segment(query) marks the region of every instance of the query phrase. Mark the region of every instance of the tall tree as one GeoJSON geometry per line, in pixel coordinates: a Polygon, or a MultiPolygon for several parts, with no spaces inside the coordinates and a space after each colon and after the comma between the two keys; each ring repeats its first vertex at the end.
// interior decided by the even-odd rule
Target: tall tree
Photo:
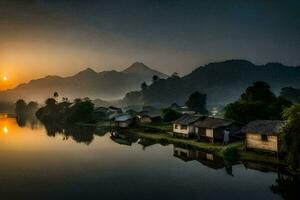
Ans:
{"type": "Polygon", "coordinates": [[[15,105],[15,111],[17,115],[22,114],[26,112],[27,106],[26,102],[22,99],[21,99],[17,101],[15,105]]]}
{"type": "Polygon", "coordinates": [[[197,91],[193,93],[192,93],[186,103],[186,107],[187,106],[191,109],[202,114],[207,114],[208,112],[206,108],[206,94],[203,94],[197,91]]]}
{"type": "Polygon", "coordinates": [[[286,152],[286,157],[285,157],[290,167],[294,169],[299,169],[300,165],[300,104],[296,104],[292,106],[291,107],[284,110],[283,116],[287,123],[286,124],[282,129],[281,138],[280,138],[282,142],[280,147],[283,152],[286,152]]]}

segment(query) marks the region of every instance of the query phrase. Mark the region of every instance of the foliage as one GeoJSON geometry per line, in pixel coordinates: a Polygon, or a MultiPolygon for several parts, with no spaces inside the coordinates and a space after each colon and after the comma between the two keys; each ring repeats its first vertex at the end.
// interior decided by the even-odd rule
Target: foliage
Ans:
{"type": "Polygon", "coordinates": [[[160,79],[159,78],[157,75],[153,75],[152,78],[152,82],[155,82],[160,79]]]}
{"type": "Polygon", "coordinates": [[[282,97],[277,97],[271,92],[270,87],[267,83],[259,81],[260,82],[255,82],[252,86],[248,87],[244,93],[241,96],[239,100],[229,104],[224,108],[225,113],[224,114],[225,118],[247,123],[254,120],[260,120],[258,119],[269,120],[267,119],[273,120],[277,119],[278,120],[282,119],[282,113],[284,108],[291,106],[291,102],[282,97]]]}
{"type": "Polygon", "coordinates": [[[85,122],[93,122],[93,116],[94,106],[90,99],[86,98],[82,100],[83,99],[75,99],[73,103],[71,103],[67,101],[63,101],[58,103],[54,98],[50,98],[45,101],[45,106],[41,108],[36,112],[36,116],[43,122],[45,123],[54,122],[68,123],[85,122]]]}
{"type": "Polygon", "coordinates": [[[202,94],[197,91],[193,93],[192,93],[186,103],[186,107],[187,106],[191,109],[202,114],[207,114],[208,112],[206,108],[206,95],[204,94],[202,94]]]}
{"type": "Polygon", "coordinates": [[[148,87],[146,82],[143,82],[141,85],[141,89],[144,90],[148,88],[146,87],[148,87]]]}
{"type": "Polygon", "coordinates": [[[296,104],[288,108],[286,108],[283,113],[283,116],[287,123],[285,125],[282,130],[280,140],[281,138],[282,144],[280,147],[281,151],[285,152],[286,154],[285,158],[290,167],[294,168],[295,169],[299,169],[300,167],[300,104],[296,104]]]}
{"type": "Polygon", "coordinates": [[[182,115],[182,114],[170,108],[166,108],[162,110],[163,118],[164,121],[166,122],[170,122],[175,120],[181,117],[182,115]]]}
{"type": "Polygon", "coordinates": [[[24,115],[22,114],[26,113],[27,109],[27,105],[25,101],[22,99],[21,99],[17,101],[15,105],[15,111],[17,116],[20,115],[24,115]]]}
{"type": "Polygon", "coordinates": [[[298,89],[291,87],[284,87],[286,88],[282,88],[281,91],[280,96],[281,96],[290,101],[296,103],[300,103],[300,89],[298,89]]]}

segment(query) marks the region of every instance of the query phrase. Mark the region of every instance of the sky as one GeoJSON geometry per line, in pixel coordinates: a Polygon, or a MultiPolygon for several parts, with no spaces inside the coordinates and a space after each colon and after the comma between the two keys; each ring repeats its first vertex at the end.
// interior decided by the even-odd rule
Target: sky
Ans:
{"type": "Polygon", "coordinates": [[[185,75],[194,69],[207,63],[229,59],[247,59],[256,64],[264,64],[268,62],[280,62],[286,65],[295,66],[300,65],[300,1],[296,0],[180,0],[111,0],[103,1],[89,0],[83,1],[71,0],[0,0],[0,78],[0,90],[12,88],[21,83],[48,75],[56,75],[65,76],[72,75],[90,66],[96,71],[111,70],[122,70],[134,62],[139,61],[150,67],[168,74],[177,72],[181,75],[185,75]],[[9,80],[3,81],[5,75],[9,80]]]}

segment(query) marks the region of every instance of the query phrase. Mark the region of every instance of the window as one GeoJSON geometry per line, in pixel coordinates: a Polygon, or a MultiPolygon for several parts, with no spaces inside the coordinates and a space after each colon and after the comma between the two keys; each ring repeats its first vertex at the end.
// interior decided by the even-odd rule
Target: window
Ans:
{"type": "Polygon", "coordinates": [[[187,125],[181,125],[181,130],[187,130],[187,125]]]}
{"type": "Polygon", "coordinates": [[[178,129],[178,124],[175,124],[175,127],[173,128],[178,129]]]}
{"type": "Polygon", "coordinates": [[[261,140],[264,141],[268,141],[268,135],[266,134],[262,134],[261,136],[261,140]]]}

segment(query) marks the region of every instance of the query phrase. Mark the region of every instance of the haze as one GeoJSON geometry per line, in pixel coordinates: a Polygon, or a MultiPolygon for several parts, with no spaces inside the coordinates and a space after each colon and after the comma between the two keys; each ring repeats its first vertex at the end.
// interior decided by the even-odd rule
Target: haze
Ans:
{"type": "Polygon", "coordinates": [[[53,74],[62,76],[71,75],[87,67],[92,67],[95,71],[123,69],[136,61],[141,61],[153,68],[168,74],[176,71],[182,75],[187,73],[199,66],[209,62],[235,58],[247,59],[257,64],[263,64],[267,62],[278,62],[295,66],[300,64],[300,2],[295,0],[279,1],[224,1],[198,1],[168,0],[160,1],[156,0],[122,1],[115,2],[109,1],[69,1],[60,0],[48,1],[37,0],[23,1],[1,0],[0,7],[0,77],[8,76],[9,80],[0,83],[0,90],[14,87],[18,84],[33,79],[53,74]]]}

